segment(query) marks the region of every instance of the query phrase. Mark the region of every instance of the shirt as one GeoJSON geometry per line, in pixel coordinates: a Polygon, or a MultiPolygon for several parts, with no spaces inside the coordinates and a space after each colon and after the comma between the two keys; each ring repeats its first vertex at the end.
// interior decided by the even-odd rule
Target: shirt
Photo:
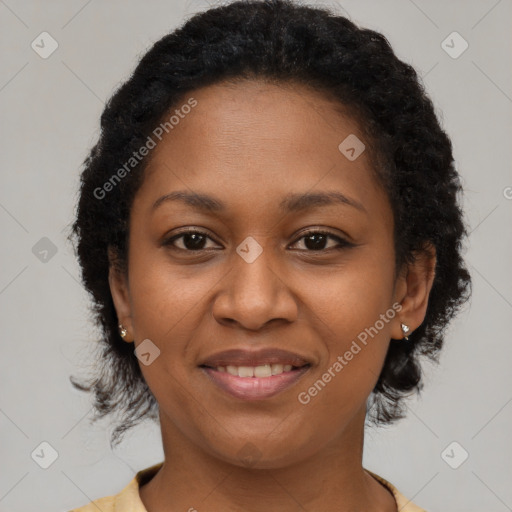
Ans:
{"type": "MultiPolygon", "coordinates": [[[[158,471],[163,464],[163,462],[154,465],[139,471],[129,483],[118,494],[97,499],[82,507],[74,509],[68,512],[147,512],[140,498],[139,491],[139,487],[148,482],[158,471]]],[[[390,483],[386,480],[373,472],[365,470],[388,489],[390,490],[394,497],[397,505],[398,512],[426,512],[404,496],[390,483]]]]}

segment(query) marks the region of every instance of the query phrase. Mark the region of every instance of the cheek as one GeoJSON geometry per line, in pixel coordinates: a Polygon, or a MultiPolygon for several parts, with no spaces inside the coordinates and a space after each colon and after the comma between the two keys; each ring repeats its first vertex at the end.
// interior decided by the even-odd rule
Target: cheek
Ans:
{"type": "Polygon", "coordinates": [[[341,417],[360,407],[375,385],[383,365],[389,344],[392,322],[397,313],[392,303],[394,270],[392,259],[384,257],[380,258],[367,258],[331,274],[329,278],[324,280],[323,286],[319,287],[317,278],[311,284],[310,290],[316,290],[309,295],[311,309],[315,314],[320,336],[325,345],[325,358],[322,362],[310,388],[302,390],[306,393],[302,402],[308,402],[315,407],[328,407],[336,410],[341,417]]]}
{"type": "MultiPolygon", "coordinates": [[[[370,327],[392,306],[394,270],[392,258],[386,255],[385,247],[380,250],[371,251],[380,256],[375,257],[366,250],[353,254],[345,264],[337,268],[327,270],[321,273],[317,271],[309,274],[305,272],[301,278],[303,294],[306,310],[306,316],[308,310],[313,313],[312,318],[316,315],[325,329],[330,347],[341,349],[361,332],[370,327]]],[[[379,328],[385,336],[390,330],[389,322],[379,328]]]]}
{"type": "Polygon", "coordinates": [[[172,402],[174,406],[186,406],[185,390],[188,376],[187,351],[190,341],[199,325],[197,317],[199,304],[205,292],[199,285],[199,281],[183,277],[183,273],[165,261],[161,254],[153,248],[136,252],[131,256],[129,272],[133,328],[136,346],[141,346],[143,340],[149,339],[153,345],[148,345],[156,356],[149,365],[140,364],[141,370],[146,381],[159,403],[172,402]]]}
{"type": "Polygon", "coordinates": [[[132,315],[136,339],[150,338],[163,345],[179,346],[180,332],[187,331],[187,325],[198,313],[198,309],[208,290],[212,285],[209,278],[210,273],[193,270],[191,266],[184,266],[171,265],[163,252],[153,250],[141,251],[132,258],[130,266],[130,288],[132,299],[132,315]]]}

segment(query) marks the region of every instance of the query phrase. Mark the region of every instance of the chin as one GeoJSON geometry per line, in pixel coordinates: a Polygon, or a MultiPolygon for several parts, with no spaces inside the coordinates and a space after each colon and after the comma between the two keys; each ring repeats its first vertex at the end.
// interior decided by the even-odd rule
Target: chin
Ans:
{"type": "Polygon", "coordinates": [[[218,438],[213,441],[208,450],[215,457],[227,463],[241,468],[250,469],[278,469],[287,467],[298,463],[307,457],[314,454],[319,448],[319,442],[309,442],[309,450],[307,444],[302,444],[296,440],[291,444],[290,437],[283,435],[283,439],[276,436],[271,442],[265,434],[258,436],[241,436],[237,438],[230,438],[225,440],[227,441],[220,446],[218,438]]]}

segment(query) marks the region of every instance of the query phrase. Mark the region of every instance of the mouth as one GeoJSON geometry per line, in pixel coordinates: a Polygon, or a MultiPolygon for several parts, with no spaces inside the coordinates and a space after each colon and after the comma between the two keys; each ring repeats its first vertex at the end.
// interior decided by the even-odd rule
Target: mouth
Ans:
{"type": "Polygon", "coordinates": [[[213,384],[219,389],[233,397],[244,400],[260,400],[272,397],[294,385],[311,367],[311,363],[299,355],[278,349],[269,349],[256,352],[251,352],[243,350],[232,350],[220,353],[205,360],[199,367],[213,384]]]}

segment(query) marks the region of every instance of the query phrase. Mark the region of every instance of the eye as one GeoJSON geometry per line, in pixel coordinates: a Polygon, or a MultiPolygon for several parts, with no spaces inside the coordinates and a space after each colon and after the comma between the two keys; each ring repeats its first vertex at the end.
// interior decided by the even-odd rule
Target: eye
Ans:
{"type": "Polygon", "coordinates": [[[208,249],[204,246],[207,239],[212,240],[210,236],[203,232],[196,230],[188,230],[180,233],[165,240],[162,245],[166,246],[170,246],[174,249],[191,252],[196,251],[202,251],[208,249]],[[177,247],[174,243],[178,240],[182,238],[181,242],[184,247],[177,247]]]}
{"type": "MultiPolygon", "coordinates": [[[[327,252],[332,249],[337,250],[354,246],[354,244],[340,237],[329,232],[316,230],[310,230],[302,235],[300,238],[295,241],[293,245],[304,239],[305,249],[308,252],[327,252]],[[333,247],[325,247],[329,239],[338,243],[333,247]]],[[[170,247],[177,250],[189,252],[198,252],[209,249],[205,245],[208,239],[214,241],[207,233],[197,230],[186,230],[165,240],[162,245],[170,247]],[[179,239],[182,247],[177,246],[176,243],[179,239]]]]}
{"type": "Polygon", "coordinates": [[[313,252],[315,251],[326,252],[331,249],[338,250],[348,247],[352,247],[355,245],[346,240],[329,232],[310,230],[302,235],[295,243],[295,244],[304,239],[304,244],[306,248],[307,252],[313,252]],[[338,242],[337,246],[325,248],[325,246],[329,239],[338,242]]]}

